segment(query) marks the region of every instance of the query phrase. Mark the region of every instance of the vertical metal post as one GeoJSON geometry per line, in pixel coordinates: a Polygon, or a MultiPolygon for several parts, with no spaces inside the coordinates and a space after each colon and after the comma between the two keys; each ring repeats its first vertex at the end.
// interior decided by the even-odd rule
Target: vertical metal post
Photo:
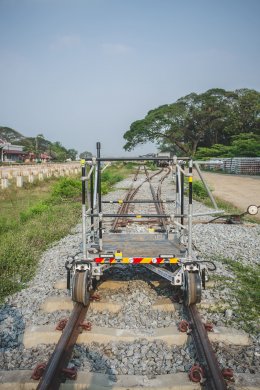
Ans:
{"type": "Polygon", "coordinates": [[[98,191],[97,193],[98,181],[98,167],[96,163],[95,172],[95,179],[94,184],[95,182],[94,189],[94,206],[93,208],[95,209],[97,205],[97,195],[98,191]]]}
{"type": "MultiPolygon", "coordinates": [[[[97,165],[98,169],[97,168],[98,173],[97,178],[97,184],[98,202],[98,214],[101,214],[102,212],[101,190],[101,165],[100,161],[97,161],[97,165]]],[[[102,249],[102,220],[99,215],[99,244],[100,252],[102,249]]],[[[97,150],[97,157],[99,160],[100,156],[100,152],[101,146],[100,142],[97,142],[96,146],[97,150]]]]}
{"type": "MultiPolygon", "coordinates": [[[[184,213],[184,174],[181,170],[181,189],[180,193],[181,192],[180,196],[181,204],[181,215],[185,214],[184,213]]],[[[181,220],[181,224],[184,225],[184,218],[182,215],[181,220]]],[[[183,163],[182,163],[181,167],[184,172],[185,167],[183,163]]]]}
{"type": "MultiPolygon", "coordinates": [[[[179,173],[178,166],[177,164],[175,169],[176,175],[176,206],[179,202],[179,173]]],[[[177,211],[178,213],[178,210],[177,211]]]]}
{"type": "MultiPolygon", "coordinates": [[[[90,177],[90,202],[91,214],[95,213],[94,212],[94,181],[93,174],[94,176],[93,170],[90,177]]],[[[94,218],[92,214],[91,217],[91,230],[94,230],[94,218]]]]}
{"type": "Polygon", "coordinates": [[[180,213],[180,194],[181,188],[180,171],[180,167],[177,163],[176,168],[176,207],[176,213],[180,213]]]}
{"type": "Polygon", "coordinates": [[[85,183],[86,171],[85,160],[81,160],[81,172],[82,176],[81,181],[82,179],[82,233],[83,253],[83,259],[86,259],[87,255],[86,246],[86,187],[85,183]]]}
{"type": "MultiPolygon", "coordinates": [[[[182,191],[181,186],[181,172],[179,163],[177,161],[176,168],[176,212],[177,214],[181,214],[181,195],[182,191]]],[[[181,223],[177,226],[178,233],[180,238],[180,243],[182,243],[184,242],[184,238],[182,232],[182,228],[183,230],[181,223]]]]}
{"type": "Polygon", "coordinates": [[[89,208],[91,203],[90,194],[89,182],[88,175],[91,168],[89,166],[89,170],[87,165],[86,164],[86,180],[85,185],[86,191],[87,207],[89,208]]]}
{"type": "Polygon", "coordinates": [[[192,173],[193,163],[192,158],[189,162],[189,196],[188,215],[188,257],[192,258],[192,218],[193,210],[192,199],[193,195],[192,193],[193,189],[192,185],[193,179],[192,173]]]}

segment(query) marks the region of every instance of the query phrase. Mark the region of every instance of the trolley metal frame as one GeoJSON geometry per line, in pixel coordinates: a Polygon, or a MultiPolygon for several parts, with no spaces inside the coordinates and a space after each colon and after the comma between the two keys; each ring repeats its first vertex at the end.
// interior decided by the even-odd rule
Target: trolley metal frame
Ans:
{"type": "MultiPolygon", "coordinates": [[[[93,280],[99,280],[105,270],[118,264],[141,264],[150,270],[169,280],[172,285],[180,286],[187,292],[190,288],[189,283],[195,283],[197,291],[196,295],[200,295],[201,286],[205,284],[203,278],[205,274],[194,253],[192,245],[192,229],[194,217],[223,213],[223,210],[219,210],[213,197],[203,177],[198,164],[189,157],[176,158],[176,156],[163,158],[153,157],[144,158],[140,157],[101,157],[101,145],[98,141],[96,145],[97,151],[97,156],[81,161],[82,201],[82,259],[75,261],[67,268],[70,274],[69,278],[75,288],[74,293],[72,288],[72,298],[77,301],[78,297],[76,291],[83,289],[91,289],[93,280]],[[181,256],[175,257],[172,253],[159,254],[154,257],[133,257],[124,257],[120,250],[112,254],[104,252],[103,233],[103,222],[105,218],[116,218],[119,214],[104,213],[102,209],[101,180],[102,172],[113,162],[141,162],[150,161],[157,162],[164,160],[171,169],[173,182],[175,186],[175,201],[169,200],[175,205],[173,214],[145,214],[141,216],[134,214],[122,214],[119,218],[168,218],[170,223],[167,227],[166,236],[168,240],[177,239],[182,248],[181,256]],[[214,211],[207,213],[193,213],[193,169],[194,165],[205,187],[214,206],[214,211]],[[75,287],[75,276],[77,272],[87,272],[88,276],[84,278],[84,285],[75,287]],[[185,176],[188,180],[188,204],[186,208],[184,195],[185,187],[185,176]],[[175,269],[163,268],[162,264],[175,265],[175,269]],[[88,228],[87,218],[90,222],[90,227],[88,228]]],[[[128,203],[155,203],[152,201],[132,200],[128,203]]],[[[187,304],[196,303],[200,298],[187,299],[187,304]]],[[[109,203],[117,203],[116,200],[109,203]]],[[[85,296],[82,292],[81,296],[85,296]]]]}

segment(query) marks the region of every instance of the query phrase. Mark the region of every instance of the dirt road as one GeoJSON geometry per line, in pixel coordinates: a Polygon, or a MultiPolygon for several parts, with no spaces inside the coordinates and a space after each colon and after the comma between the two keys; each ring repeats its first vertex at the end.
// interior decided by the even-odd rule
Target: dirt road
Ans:
{"type": "MultiPolygon", "coordinates": [[[[213,195],[231,203],[242,211],[246,211],[247,207],[253,204],[259,206],[260,204],[260,176],[244,176],[227,174],[223,174],[203,172],[203,176],[209,185],[213,190],[213,195]]],[[[257,216],[260,220],[260,209],[257,216]]],[[[197,173],[195,173],[195,177],[197,178],[197,173]]]]}

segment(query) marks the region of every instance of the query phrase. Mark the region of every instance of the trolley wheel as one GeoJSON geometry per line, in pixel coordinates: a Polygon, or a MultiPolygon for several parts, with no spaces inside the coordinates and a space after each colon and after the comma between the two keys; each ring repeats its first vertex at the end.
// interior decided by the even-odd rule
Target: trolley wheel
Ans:
{"type": "Polygon", "coordinates": [[[200,272],[191,272],[185,271],[184,274],[184,301],[187,306],[198,303],[201,301],[201,292],[202,286],[201,277],[199,273],[200,272]]]}
{"type": "Polygon", "coordinates": [[[86,306],[88,304],[90,296],[89,287],[89,271],[76,271],[73,278],[72,285],[72,300],[76,302],[81,303],[86,306]]]}

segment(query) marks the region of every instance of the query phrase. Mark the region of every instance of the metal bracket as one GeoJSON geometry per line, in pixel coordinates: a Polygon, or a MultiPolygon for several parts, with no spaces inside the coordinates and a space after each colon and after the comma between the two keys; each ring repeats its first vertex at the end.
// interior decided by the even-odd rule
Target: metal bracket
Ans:
{"type": "Polygon", "coordinates": [[[150,264],[141,264],[153,272],[157,274],[170,281],[172,285],[177,285],[181,286],[182,284],[182,276],[183,272],[182,268],[181,268],[174,272],[171,272],[163,268],[157,267],[150,264]]]}
{"type": "Polygon", "coordinates": [[[200,267],[199,264],[195,263],[191,263],[185,264],[185,263],[183,264],[184,270],[191,272],[198,272],[200,271],[200,267]]]}
{"type": "Polygon", "coordinates": [[[85,271],[89,270],[91,273],[92,269],[92,263],[91,265],[90,261],[86,260],[81,260],[83,261],[79,261],[75,262],[75,270],[80,271],[85,271]]]}
{"type": "MultiPolygon", "coordinates": [[[[97,266],[93,265],[92,272],[92,276],[94,277],[103,275],[103,272],[107,269],[111,268],[112,266],[112,265],[108,264],[104,264],[97,266]]],[[[113,267],[114,266],[116,265],[113,265],[113,267]]]]}

